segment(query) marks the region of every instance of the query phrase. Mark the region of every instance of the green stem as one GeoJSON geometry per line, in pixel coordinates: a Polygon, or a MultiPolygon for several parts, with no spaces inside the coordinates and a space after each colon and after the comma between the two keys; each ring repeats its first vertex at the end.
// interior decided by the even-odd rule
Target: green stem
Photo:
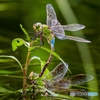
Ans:
{"type": "Polygon", "coordinates": [[[23,94],[25,94],[25,92],[26,80],[27,71],[29,59],[30,54],[30,50],[27,55],[27,57],[25,67],[23,71],[23,78],[24,76],[23,81],[23,94]]]}
{"type": "MultiPolygon", "coordinates": [[[[26,78],[28,66],[29,61],[30,51],[28,51],[26,62],[25,67],[23,70],[23,97],[25,94],[25,90],[26,82],[26,78]]],[[[32,45],[32,43],[30,43],[30,48],[32,45]]]]}

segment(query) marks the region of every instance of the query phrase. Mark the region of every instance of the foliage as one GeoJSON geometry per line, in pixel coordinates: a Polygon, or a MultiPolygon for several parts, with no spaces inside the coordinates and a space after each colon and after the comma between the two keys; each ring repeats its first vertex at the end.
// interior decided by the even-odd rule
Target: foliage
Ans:
{"type": "MultiPolygon", "coordinates": [[[[26,90],[24,89],[28,90],[26,89],[32,85],[29,85],[31,83],[32,84],[33,81],[34,85],[35,86],[39,88],[41,88],[45,90],[49,93],[54,96],[58,96],[59,98],[59,95],[52,92],[44,87],[44,84],[42,80],[43,80],[44,76],[45,76],[50,72],[46,67],[46,69],[42,77],[39,77],[39,74],[33,72],[29,72],[31,73],[29,74],[33,73],[33,74],[30,78],[30,75],[29,76],[28,78],[26,75],[28,67],[28,65],[32,60],[36,59],[40,61],[41,65],[41,70],[42,70],[44,66],[44,65],[47,63],[39,58],[41,57],[34,56],[30,58],[29,57],[30,53],[34,51],[35,48],[39,48],[40,47],[33,44],[39,40],[38,37],[36,40],[32,40],[30,36],[28,35],[27,31],[23,28],[21,24],[20,25],[20,26],[26,37],[26,39],[27,41],[24,40],[20,38],[17,38],[12,41],[12,50],[14,51],[19,47],[23,45],[28,49],[28,53],[25,67],[23,67],[19,60],[15,57],[14,56],[4,55],[0,55],[0,57],[6,57],[14,59],[19,65],[22,71],[24,76],[23,77],[24,81],[23,92],[26,90]],[[26,81],[27,77],[30,81],[31,82],[28,84],[26,84],[26,81]],[[38,83],[38,87],[37,85],[38,83]]],[[[65,62],[61,59],[59,55],[52,51],[47,48],[43,47],[40,48],[52,54],[57,58],[62,61],[67,68],[68,70],[68,67],[65,62]]],[[[5,92],[7,90],[9,94],[10,93],[14,93],[22,90],[15,91],[15,92],[8,90],[2,87],[0,88],[2,88],[0,92],[5,92]]],[[[1,73],[7,73],[7,70],[6,72],[4,71],[1,73]]],[[[49,78],[51,77],[52,79],[52,76],[49,76],[49,78]]],[[[11,73],[13,72],[10,72],[7,74],[11,73]]]]}

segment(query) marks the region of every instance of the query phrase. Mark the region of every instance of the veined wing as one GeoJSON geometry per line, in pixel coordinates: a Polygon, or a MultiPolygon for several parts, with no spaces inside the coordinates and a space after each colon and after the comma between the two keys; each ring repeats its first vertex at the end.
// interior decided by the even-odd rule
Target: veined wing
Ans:
{"type": "Polygon", "coordinates": [[[93,79],[94,77],[92,75],[86,74],[80,74],[72,76],[71,76],[66,79],[69,80],[70,80],[70,85],[76,85],[87,82],[93,79]]]}
{"type": "Polygon", "coordinates": [[[46,8],[47,12],[47,24],[50,28],[52,24],[52,22],[53,19],[57,20],[56,14],[51,4],[47,4],[46,8]]]}
{"type": "MultiPolygon", "coordinates": [[[[69,85],[76,85],[84,83],[89,81],[93,79],[94,77],[92,75],[84,74],[80,74],[71,76],[64,78],[63,78],[65,75],[68,69],[67,69],[63,63],[59,63],[61,64],[58,64],[56,68],[47,75],[44,77],[45,82],[48,88],[53,89],[51,88],[56,89],[56,88],[59,89],[67,89],[69,85]]],[[[68,66],[68,65],[66,62],[67,66],[68,66]]]]}
{"type": "Polygon", "coordinates": [[[58,39],[61,35],[62,37],[61,40],[69,39],[72,40],[80,42],[85,42],[90,43],[91,41],[81,38],[72,36],[64,35],[63,36],[59,33],[56,33],[55,31],[55,35],[58,39]]]}
{"type": "MultiPolygon", "coordinates": [[[[51,86],[52,85],[56,82],[59,82],[62,78],[63,80],[63,78],[65,75],[68,69],[66,67],[63,63],[61,63],[57,65],[54,70],[53,70],[49,73],[43,78],[45,81],[47,85],[47,86],[51,86]]],[[[66,65],[68,66],[67,62],[66,65]]]]}
{"type": "Polygon", "coordinates": [[[85,28],[85,26],[80,24],[70,24],[68,25],[61,25],[51,26],[51,29],[54,30],[60,30],[61,26],[64,30],[73,31],[77,31],[85,28]]]}
{"type": "MultiPolygon", "coordinates": [[[[47,12],[47,24],[49,27],[56,26],[61,26],[60,22],[57,20],[56,14],[51,4],[47,4],[46,8],[47,12]]],[[[65,33],[62,27],[59,27],[57,31],[56,29],[56,32],[61,34],[65,35],[65,33]]],[[[60,39],[64,36],[60,36],[62,37],[57,37],[60,39]]],[[[53,31],[55,30],[50,29],[53,31]]]]}
{"type": "Polygon", "coordinates": [[[60,89],[67,89],[69,85],[76,85],[84,83],[89,81],[93,79],[94,77],[92,75],[86,74],[80,74],[72,76],[65,78],[64,78],[58,82],[57,81],[54,85],[55,88],[55,86],[59,88],[60,89]]]}

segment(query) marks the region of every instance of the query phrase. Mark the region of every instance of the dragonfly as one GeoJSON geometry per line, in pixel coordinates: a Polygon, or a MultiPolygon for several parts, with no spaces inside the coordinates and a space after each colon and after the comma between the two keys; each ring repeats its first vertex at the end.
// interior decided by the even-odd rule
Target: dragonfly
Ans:
{"type": "MultiPolygon", "coordinates": [[[[80,42],[83,42],[90,43],[91,41],[81,38],[72,36],[65,35],[65,34],[64,30],[71,31],[77,31],[85,28],[85,26],[80,24],[76,24],[62,25],[60,23],[57,19],[57,17],[54,9],[51,4],[47,4],[46,8],[47,14],[47,18],[46,23],[47,21],[47,26],[46,24],[42,24],[39,22],[35,24],[33,24],[33,29],[34,29],[36,34],[34,38],[34,40],[36,39],[39,34],[40,36],[40,43],[42,42],[44,44],[42,36],[44,36],[47,40],[51,47],[51,50],[54,51],[55,36],[59,39],[63,40],[68,39],[80,42]]],[[[44,71],[50,62],[52,58],[53,55],[51,53],[50,56],[40,75],[40,77],[41,77],[44,71]]],[[[40,45],[41,47],[41,44],[40,45]]]]}
{"type": "Polygon", "coordinates": [[[85,26],[80,24],[76,24],[62,25],[60,23],[57,19],[56,13],[55,12],[51,4],[47,4],[46,8],[47,12],[47,25],[43,24],[42,24],[39,22],[33,25],[33,28],[37,34],[36,33],[35,40],[40,33],[40,37],[41,41],[43,41],[42,38],[43,35],[47,40],[50,45],[52,45],[52,48],[54,48],[55,39],[55,35],[58,39],[65,40],[63,39],[68,39],[81,42],[85,42],[90,43],[91,41],[81,38],[72,36],[65,35],[65,34],[64,30],[71,31],[77,31],[85,28],[85,26]]]}
{"type": "MultiPolygon", "coordinates": [[[[64,90],[68,89],[69,86],[72,85],[70,86],[81,84],[89,81],[93,79],[94,77],[92,75],[86,74],[80,74],[67,77],[64,77],[66,74],[68,70],[68,68],[62,63],[59,64],[49,73],[45,76],[43,78],[44,81],[48,89],[49,89],[54,91],[58,89],[59,90],[64,90]]],[[[66,65],[68,66],[67,62],[66,65]]]]}

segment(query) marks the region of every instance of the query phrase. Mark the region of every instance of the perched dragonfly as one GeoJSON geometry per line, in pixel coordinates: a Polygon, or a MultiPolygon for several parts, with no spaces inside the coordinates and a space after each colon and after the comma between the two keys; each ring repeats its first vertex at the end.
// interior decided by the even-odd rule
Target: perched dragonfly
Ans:
{"type": "MultiPolygon", "coordinates": [[[[66,77],[64,79],[65,74],[66,74],[68,69],[66,67],[63,63],[61,63],[57,65],[54,70],[49,73],[43,78],[45,82],[45,84],[48,86],[46,87],[52,90],[54,90],[61,89],[59,90],[63,89],[63,90],[68,88],[70,84],[71,85],[76,85],[84,83],[89,81],[93,79],[94,77],[92,75],[86,74],[80,74],[72,76],[66,77]]],[[[68,66],[68,65],[66,62],[67,66],[68,66]]]]}
{"type": "MultiPolygon", "coordinates": [[[[35,40],[40,33],[40,43],[42,40],[43,44],[44,44],[42,36],[44,36],[47,40],[48,42],[51,46],[51,50],[54,51],[55,35],[58,39],[65,40],[63,39],[68,39],[81,42],[85,42],[90,43],[90,41],[88,41],[88,40],[77,37],[70,36],[66,35],[65,34],[64,30],[71,31],[77,31],[85,28],[85,26],[80,24],[75,24],[65,25],[61,25],[59,21],[58,22],[56,14],[51,4],[47,4],[46,8],[47,12],[47,25],[39,23],[37,23],[33,25],[33,29],[35,30],[36,34],[35,38],[34,38],[35,40]]],[[[46,66],[47,67],[51,60],[52,56],[52,54],[51,54],[46,64],[46,65],[43,70],[45,70],[46,66]]],[[[40,77],[41,75],[42,77],[43,72],[42,70],[40,77]]]]}
{"type": "Polygon", "coordinates": [[[42,36],[43,36],[47,39],[49,44],[53,46],[51,47],[54,48],[54,43],[55,39],[54,37],[55,35],[58,39],[65,40],[63,39],[68,39],[81,42],[85,42],[90,43],[90,41],[88,40],[77,37],[65,35],[65,34],[64,30],[71,31],[77,31],[85,28],[85,26],[80,24],[76,24],[62,25],[60,23],[57,19],[56,14],[51,4],[47,4],[46,8],[47,12],[47,25],[39,23],[34,24],[33,27],[33,28],[36,32],[37,33],[35,38],[37,38],[37,37],[39,33],[42,41],[42,36]]]}

